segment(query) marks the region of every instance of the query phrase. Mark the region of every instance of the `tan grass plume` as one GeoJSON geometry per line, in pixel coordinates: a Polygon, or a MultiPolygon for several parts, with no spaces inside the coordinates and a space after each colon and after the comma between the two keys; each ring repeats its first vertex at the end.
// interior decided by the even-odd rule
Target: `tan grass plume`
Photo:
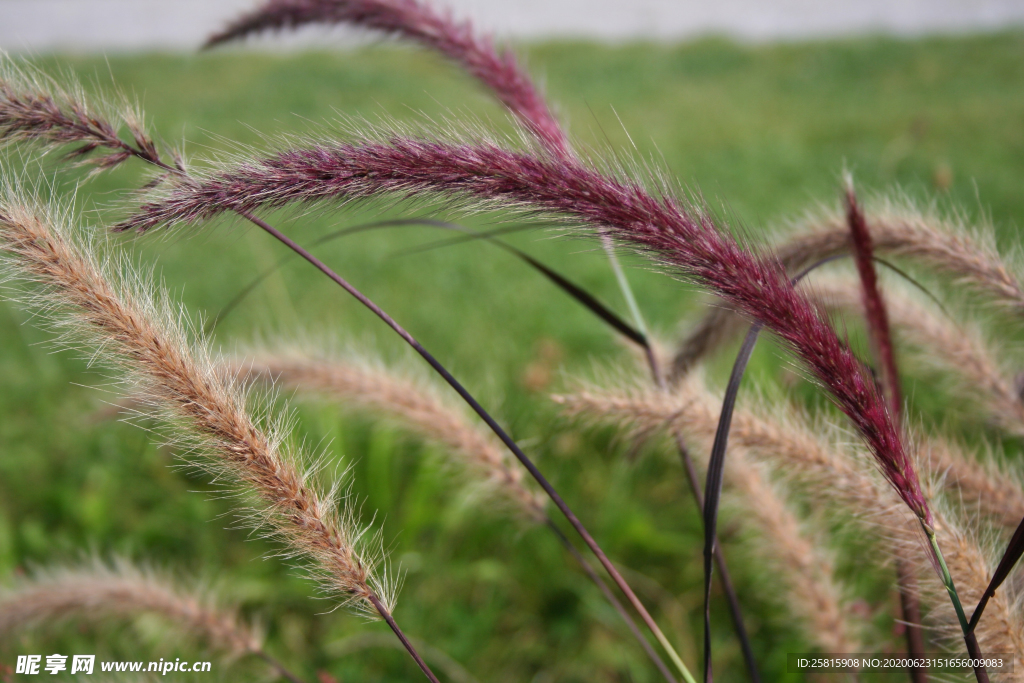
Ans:
{"type": "Polygon", "coordinates": [[[0,637],[14,635],[23,629],[81,619],[100,621],[112,619],[132,619],[143,614],[156,614],[175,627],[213,650],[232,656],[262,653],[262,635],[252,626],[241,619],[235,610],[218,605],[210,594],[189,589],[154,571],[141,568],[123,559],[118,559],[110,563],[95,561],[76,567],[50,568],[34,572],[31,578],[18,581],[9,589],[0,591],[0,637]]]}
{"type": "MultiPolygon", "coordinates": [[[[949,276],[1018,315],[1024,314],[1024,290],[1015,257],[1002,255],[995,245],[991,227],[973,228],[962,218],[940,216],[934,211],[920,211],[909,202],[897,199],[882,199],[867,203],[865,213],[874,249],[878,254],[904,257],[927,268],[949,276]]],[[[850,250],[850,233],[843,211],[837,207],[810,215],[774,248],[774,253],[790,273],[794,274],[814,263],[850,250]]],[[[706,355],[737,337],[747,324],[728,306],[717,300],[680,342],[673,359],[671,377],[676,382],[706,355]]]]}
{"type": "MultiPolygon", "coordinates": [[[[919,298],[911,295],[904,287],[889,285],[884,294],[898,340],[921,351],[915,357],[928,366],[944,371],[947,375],[957,379],[957,389],[976,400],[999,426],[1015,436],[1024,436],[1024,404],[1011,379],[1012,373],[1003,367],[999,353],[983,334],[979,326],[962,318],[955,320],[919,298]]],[[[808,289],[810,295],[828,309],[863,311],[856,281],[833,277],[817,277],[808,289]]]]}
{"type": "MultiPolygon", "coordinates": [[[[814,542],[761,469],[761,464],[747,457],[746,452],[750,447],[774,440],[771,435],[759,434],[757,428],[738,411],[734,416],[731,441],[735,446],[726,462],[725,483],[735,494],[743,508],[753,516],[762,534],[762,551],[783,570],[777,576],[787,584],[788,604],[803,621],[807,636],[825,652],[859,652],[861,624],[852,616],[844,601],[842,586],[834,574],[832,559],[819,544],[814,542]]],[[[648,412],[634,422],[626,413],[629,399],[592,389],[555,397],[569,415],[613,422],[641,432],[675,427],[697,443],[709,446],[717,425],[717,407],[710,392],[685,403],[686,408],[666,416],[648,412]]],[[[648,387],[635,390],[645,397],[658,397],[653,401],[674,402],[677,397],[648,387]]],[[[707,456],[710,448],[696,448],[693,452],[707,456]]]]}
{"type": "Polygon", "coordinates": [[[442,398],[442,393],[424,378],[389,367],[383,362],[362,353],[330,354],[307,352],[295,346],[272,350],[255,350],[235,359],[225,360],[231,374],[266,378],[287,389],[307,394],[317,394],[393,421],[422,439],[440,446],[449,457],[449,463],[471,475],[473,480],[483,482],[494,495],[504,499],[517,511],[535,522],[545,522],[544,497],[532,489],[524,477],[522,468],[512,462],[507,450],[487,431],[483,431],[467,417],[463,409],[442,398]]]}
{"type": "MultiPolygon", "coordinates": [[[[733,418],[730,442],[741,452],[753,461],[766,464],[777,476],[801,486],[819,506],[841,514],[844,521],[862,524],[882,542],[889,555],[913,564],[927,598],[933,607],[932,617],[956,648],[960,631],[943,586],[938,582],[918,525],[907,515],[892,492],[872,470],[867,457],[859,458],[840,445],[836,430],[820,422],[810,423],[807,416],[794,409],[786,411],[775,401],[771,415],[738,407],[733,418]]],[[[676,396],[651,391],[641,386],[615,390],[592,387],[556,397],[568,415],[616,425],[646,433],[673,425],[692,437],[708,442],[714,437],[721,400],[708,390],[698,372],[682,383],[676,396]]],[[[944,505],[935,509],[936,531],[949,566],[967,609],[974,605],[986,587],[994,565],[980,540],[944,505]]],[[[1017,600],[1007,591],[997,595],[1000,601],[997,615],[983,618],[977,628],[978,638],[984,652],[1016,652],[1015,671],[1022,672],[1024,646],[1024,624],[1017,600]]],[[[917,461],[926,472],[929,459],[940,457],[929,446],[921,446],[917,461]]],[[[937,473],[927,479],[933,484],[942,478],[937,473]]],[[[1018,674],[1002,675],[1005,680],[1017,680],[1018,674]]]]}
{"type": "Polygon", "coordinates": [[[187,461],[215,473],[218,480],[231,481],[252,507],[249,521],[260,530],[282,541],[288,554],[312,560],[311,571],[330,595],[369,613],[392,609],[393,597],[388,580],[375,574],[376,559],[360,541],[366,531],[357,527],[351,507],[343,506],[339,514],[335,500],[319,491],[312,477],[299,468],[304,456],[286,443],[282,424],[264,426],[248,410],[246,398],[233,383],[220,376],[202,341],[191,341],[181,318],[162,294],[155,294],[127,262],[101,264],[91,247],[73,232],[70,217],[26,199],[18,188],[8,185],[0,198],[0,248],[7,277],[31,283],[28,303],[45,312],[44,318],[65,333],[61,340],[66,345],[86,343],[98,359],[115,368],[130,384],[133,392],[161,410],[190,447],[185,454],[187,461]]]}

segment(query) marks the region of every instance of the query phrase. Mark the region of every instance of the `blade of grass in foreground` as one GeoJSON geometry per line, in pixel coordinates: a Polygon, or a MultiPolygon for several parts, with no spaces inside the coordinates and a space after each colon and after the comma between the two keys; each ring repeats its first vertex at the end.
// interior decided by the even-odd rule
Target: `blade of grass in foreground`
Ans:
{"type": "Polygon", "coordinates": [[[973,633],[990,599],[994,596],[996,591],[1008,577],[1012,569],[1024,554],[1024,518],[1015,531],[996,569],[990,582],[982,596],[970,619],[969,628],[973,633]]]}

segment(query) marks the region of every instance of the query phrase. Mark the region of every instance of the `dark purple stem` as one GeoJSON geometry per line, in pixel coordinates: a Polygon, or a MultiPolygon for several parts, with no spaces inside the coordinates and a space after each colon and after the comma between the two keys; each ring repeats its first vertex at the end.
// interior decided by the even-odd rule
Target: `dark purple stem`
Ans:
{"type": "MultiPolygon", "coordinates": [[[[883,374],[883,384],[888,395],[890,411],[898,422],[902,406],[902,393],[889,320],[885,303],[880,291],[874,260],[874,247],[865,217],[858,204],[851,181],[846,190],[847,218],[855,260],[862,287],[862,294],[871,341],[883,374]]],[[[916,595],[916,578],[897,557],[896,570],[901,612],[905,624],[908,652],[913,660],[923,661],[925,649],[919,600],[916,595]]],[[[926,683],[928,679],[927,667],[914,666],[909,669],[913,683],[926,683]]]]}
{"type": "Polygon", "coordinates": [[[649,613],[597,543],[558,493],[517,444],[452,374],[409,333],[373,302],[312,254],[275,228],[252,214],[239,209],[238,214],[264,230],[294,251],[354,297],[376,315],[409,344],[463,399],[515,456],[537,482],[577,532],[639,614],[652,633],[663,643],[668,641],[649,613]]]}
{"type": "Polygon", "coordinates": [[[549,516],[546,520],[547,526],[552,529],[556,536],[562,544],[577,561],[591,580],[595,583],[625,622],[636,639],[659,670],[668,683],[678,683],[660,657],[643,635],[626,609],[607,585],[594,570],[586,559],[558,527],[549,516]]]}
{"type": "MultiPolygon", "coordinates": [[[[748,671],[753,683],[760,683],[761,679],[751,643],[745,624],[738,596],[732,581],[721,546],[716,542],[713,547],[715,565],[719,571],[721,587],[727,599],[731,618],[738,637],[748,671]]],[[[705,502],[700,480],[685,440],[677,428],[671,430],[690,489],[699,512],[703,513],[705,502]]],[[[658,388],[663,391],[668,391],[666,379],[661,373],[657,358],[649,342],[645,347],[647,363],[653,379],[658,388]]]]}
{"type": "Polygon", "coordinates": [[[410,655],[427,678],[433,683],[439,683],[438,679],[418,653],[415,648],[398,626],[388,610],[384,606],[375,594],[371,593],[368,598],[378,612],[399,639],[410,655]]]}

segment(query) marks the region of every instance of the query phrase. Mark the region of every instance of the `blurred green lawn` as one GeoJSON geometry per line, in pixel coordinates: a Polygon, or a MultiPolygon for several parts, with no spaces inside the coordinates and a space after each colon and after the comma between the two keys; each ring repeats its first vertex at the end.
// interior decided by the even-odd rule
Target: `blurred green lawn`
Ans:
{"type": "MultiPolygon", "coordinates": [[[[900,188],[920,200],[991,216],[1005,245],[1014,244],[1024,205],[1024,33],[902,41],[886,38],[754,47],[711,39],[683,45],[551,43],[523,50],[577,140],[601,155],[650,158],[751,237],[819,202],[834,203],[845,164],[865,193],[900,188]]],[[[24,311],[5,301],[0,315],[0,575],[94,553],[118,553],[223,581],[223,593],[266,622],[271,650],[312,681],[321,669],[342,680],[417,680],[418,674],[403,653],[375,647],[340,656],[356,634],[385,631],[311,597],[311,586],[279,559],[262,560],[274,547],[230,526],[231,501],[213,498],[205,478],[172,468],[168,449],[139,427],[92,419],[111,396],[93,387],[107,380],[69,353],[53,354],[24,311]]],[[[622,564],[694,670],[699,670],[700,527],[672,454],[626,462],[627,444],[608,432],[580,430],[561,421],[546,395],[559,386],[559,371],[588,374],[593,364],[628,364],[627,354],[599,323],[523,265],[488,245],[470,244],[409,254],[410,247],[447,237],[417,227],[352,236],[316,251],[408,328],[494,410],[528,449],[612,557],[622,564]]],[[[451,484],[415,440],[323,404],[302,403],[298,432],[350,465],[367,521],[376,513],[394,562],[406,572],[396,616],[407,632],[452,656],[481,681],[655,681],[657,677],[615,616],[544,529],[527,529],[453,495],[451,484]]],[[[49,72],[70,68],[89,84],[114,82],[141,100],[152,128],[170,142],[187,139],[190,157],[264,142],[260,136],[328,129],[339,116],[418,123],[453,119],[508,131],[506,114],[450,65],[420,51],[386,45],[345,52],[269,55],[246,52],[98,57],[48,56],[36,62],[49,72]]],[[[269,280],[219,327],[215,341],[227,348],[265,337],[328,336],[342,344],[351,339],[392,359],[406,354],[375,318],[303,264],[294,261],[269,280]]],[[[228,223],[125,243],[197,314],[213,315],[258,271],[284,255],[280,246],[250,228],[228,223]]],[[[769,571],[749,553],[742,520],[732,515],[721,529],[767,681],[785,678],[785,654],[809,649],[787,616],[769,571]]],[[[109,659],[197,658],[194,644],[168,642],[157,624],[145,621],[138,630],[80,626],[0,644],[0,664],[28,652],[90,653],[109,659]]],[[[625,311],[603,257],[588,242],[559,240],[539,230],[517,234],[510,240],[625,311]]],[[[690,289],[633,261],[630,276],[654,329],[671,336],[699,297],[690,289]]],[[[306,244],[327,231],[386,216],[441,216],[429,208],[382,205],[274,217],[293,237],[306,244]]],[[[77,204],[106,218],[118,215],[119,189],[139,185],[140,169],[130,166],[82,185],[77,204]]],[[[716,670],[722,680],[744,680],[740,656],[720,603],[716,606],[716,670]]],[[[847,566],[846,573],[880,613],[892,606],[883,578],[847,566]]],[[[262,669],[242,662],[202,680],[236,680],[262,669]]],[[[491,226],[502,217],[488,214],[464,222],[473,227],[491,226]]],[[[764,351],[761,371],[776,360],[764,351]]]]}

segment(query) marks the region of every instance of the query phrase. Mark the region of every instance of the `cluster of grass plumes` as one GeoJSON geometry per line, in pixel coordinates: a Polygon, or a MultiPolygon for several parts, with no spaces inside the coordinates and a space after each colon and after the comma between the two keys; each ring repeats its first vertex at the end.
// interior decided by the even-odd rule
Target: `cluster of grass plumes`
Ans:
{"type": "Polygon", "coordinates": [[[806,297],[793,288],[778,262],[754,256],[721,230],[711,215],[672,196],[654,197],[635,181],[614,178],[579,162],[509,150],[490,143],[471,144],[395,136],[379,141],[311,145],[240,163],[193,182],[170,188],[163,198],[144,204],[115,229],[144,232],[168,224],[197,223],[230,211],[250,213],[295,202],[342,201],[393,193],[403,197],[439,197],[443,200],[474,200],[495,209],[543,212],[610,231],[616,238],[643,251],[671,269],[708,287],[790,344],[861,432],[890,482],[914,513],[928,524],[928,508],[900,436],[877,389],[856,358],[806,297]]]}
{"type": "Polygon", "coordinates": [[[387,579],[375,573],[376,557],[361,548],[365,530],[356,527],[352,511],[321,491],[302,463],[305,458],[288,445],[283,424],[268,425],[252,416],[247,398],[236,385],[221,375],[201,340],[190,339],[182,319],[163,294],[156,294],[123,259],[103,264],[90,244],[70,226],[71,216],[37,204],[9,185],[0,204],[0,247],[7,276],[29,284],[27,304],[47,311],[47,320],[63,332],[62,343],[73,345],[85,342],[100,351],[98,359],[112,367],[140,399],[158,409],[168,419],[190,462],[213,473],[218,479],[234,483],[235,490],[252,504],[248,517],[253,526],[283,542],[287,553],[311,560],[310,568],[330,595],[370,614],[393,609],[393,592],[387,579]]]}
{"type": "MultiPolygon", "coordinates": [[[[241,216],[284,243],[367,307],[427,361],[493,431],[485,432],[437,388],[366,360],[278,350],[217,359],[164,294],[157,294],[130,262],[83,239],[65,214],[41,207],[11,188],[0,203],[0,248],[9,278],[27,281],[14,289],[59,330],[61,345],[89,348],[133,397],[162,416],[189,461],[238,494],[249,525],[278,541],[287,557],[300,557],[335,601],[384,618],[428,679],[437,681],[392,619],[393,603],[387,573],[376,574],[378,537],[366,542],[348,498],[320,491],[318,468],[287,438],[292,425],[272,418],[274,399],[254,400],[265,382],[338,401],[342,406],[397,424],[444,453],[447,460],[521,516],[549,527],[614,606],[668,683],[675,679],[623,606],[551,518],[511,452],[553,501],[629,599],[684,678],[693,677],[662,630],[582,524],[513,438],[407,330],[302,246],[258,216],[282,207],[386,199],[555,219],[581,233],[641,254],[664,271],[708,289],[724,301],[680,347],[668,383],[628,286],[622,286],[636,329],[605,308],[597,316],[644,349],[649,377],[623,392],[601,385],[558,398],[568,409],[644,437],[665,430],[689,469],[687,444],[711,447],[706,490],[691,486],[705,516],[705,595],[711,596],[711,555],[717,545],[718,470],[760,540],[758,551],[776,571],[785,608],[803,628],[803,639],[825,652],[857,651],[874,638],[849,602],[853,591],[834,568],[843,551],[825,539],[838,522],[853,520],[877,550],[875,565],[897,564],[902,605],[918,591],[903,575],[920,580],[934,644],[960,629],[970,652],[1024,652],[1021,617],[1014,587],[999,588],[980,622],[968,625],[965,610],[991,594],[994,558],[984,539],[1001,538],[1024,512],[1020,482],[934,430],[919,436],[903,411],[897,353],[907,341],[933,351],[979,397],[1001,428],[1018,435],[1024,411],[996,350],[912,298],[893,296],[887,279],[875,276],[877,255],[914,261],[946,282],[963,283],[1017,312],[1024,299],[1015,271],[986,239],[917,212],[860,204],[848,189],[845,210],[815,217],[810,228],[770,250],[735,239],[724,221],[665,182],[579,155],[536,87],[511,54],[463,23],[419,0],[270,0],[210,39],[211,46],[263,32],[317,23],[353,25],[411,40],[447,56],[489,89],[523,126],[521,148],[455,127],[448,134],[355,130],[348,139],[290,140],[273,152],[251,151],[197,173],[164,159],[137,114],[93,114],[80,91],[59,89],[15,71],[0,76],[0,141],[74,147],[73,158],[103,151],[94,162],[103,169],[137,158],[157,168],[158,179],[113,229],[145,234],[164,227],[199,224],[228,213],[241,216]],[[854,443],[828,407],[809,415],[773,397],[770,410],[732,409],[746,361],[762,325],[780,339],[852,423],[862,442],[854,443]],[[703,386],[697,364],[754,321],[724,399],[703,386]],[[797,287],[797,280],[822,261],[851,251],[856,256],[860,285],[797,287]],[[837,309],[866,319],[882,383],[828,316],[837,309]]],[[[234,652],[258,653],[229,623],[198,603],[152,598],[139,578],[135,604],[185,621],[234,652]]],[[[52,605],[33,593],[38,614],[74,613],[74,578],[67,594],[51,590],[52,605]]],[[[594,312],[600,302],[547,272],[551,280],[594,312]]],[[[709,597],[705,604],[705,681],[712,681],[709,597]]],[[[132,601],[106,585],[113,606],[132,601]]],[[[757,663],[747,656],[752,679],[758,680],[757,663]]]]}
{"type": "Polygon", "coordinates": [[[82,87],[76,83],[67,88],[45,74],[29,66],[16,64],[0,53],[0,145],[21,142],[39,143],[48,148],[72,148],[66,155],[66,159],[74,159],[92,166],[99,171],[117,166],[132,158],[137,158],[162,169],[162,173],[181,173],[184,169],[184,158],[176,151],[170,150],[171,163],[165,163],[156,143],[146,130],[141,110],[120,95],[121,106],[92,107],[82,87]],[[125,141],[121,136],[121,129],[127,129],[132,142],[125,141]]]}
{"type": "MultiPolygon", "coordinates": [[[[982,300],[1013,315],[1018,315],[1024,303],[1024,293],[1016,251],[999,250],[994,242],[992,226],[976,227],[958,214],[944,215],[933,206],[923,210],[906,198],[896,198],[886,195],[866,202],[864,209],[868,217],[867,226],[876,253],[884,258],[897,257],[910,264],[944,276],[945,280],[977,292],[982,300]]],[[[840,207],[818,209],[797,221],[783,234],[774,238],[775,244],[771,252],[792,275],[816,262],[850,252],[852,243],[847,218],[840,207]]],[[[687,330],[673,357],[671,376],[677,380],[708,355],[741,335],[746,324],[727,301],[709,308],[702,318],[687,330]]]]}
{"type": "MultiPolygon", "coordinates": [[[[736,464],[741,470],[745,460],[766,466],[772,477],[820,512],[803,522],[817,528],[823,515],[845,525],[853,521],[879,546],[873,562],[884,564],[896,558],[911,565],[921,584],[932,628],[952,643],[960,635],[956,616],[949,607],[946,590],[936,579],[932,556],[917,526],[861,454],[835,426],[786,404],[776,396],[756,401],[757,408],[739,408],[734,415],[731,436],[739,455],[736,464]]],[[[918,446],[917,466],[923,471],[934,516],[934,527],[950,569],[967,604],[977,602],[993,571],[992,550],[971,528],[979,521],[960,505],[973,500],[1010,520],[1019,502],[1007,502],[1020,494],[1007,489],[999,473],[973,462],[953,444],[934,438],[918,446]],[[1001,489],[999,499],[991,494],[1001,489]]],[[[720,398],[707,389],[699,371],[686,379],[674,395],[653,391],[641,381],[619,382],[578,383],[574,392],[554,396],[568,417],[591,423],[615,425],[637,438],[650,439],[658,433],[678,429],[695,441],[710,443],[717,427],[720,398]]],[[[824,573],[830,564],[821,558],[803,565],[795,549],[806,543],[789,525],[801,525],[794,516],[775,519],[756,507],[762,500],[750,494],[750,472],[728,473],[725,483],[737,492],[738,508],[771,540],[761,549],[777,562],[790,561],[786,576],[799,577],[801,564],[818,577],[803,576],[790,590],[802,593],[786,602],[811,632],[830,611],[801,609],[808,601],[843,594],[842,581],[824,573]]],[[[1019,660],[1024,621],[1016,594],[1002,594],[992,621],[978,627],[977,636],[985,652],[1013,652],[1019,660]]],[[[808,543],[805,552],[822,553],[822,547],[808,543]]],[[[844,620],[851,619],[848,608],[839,612],[844,620]]]]}

